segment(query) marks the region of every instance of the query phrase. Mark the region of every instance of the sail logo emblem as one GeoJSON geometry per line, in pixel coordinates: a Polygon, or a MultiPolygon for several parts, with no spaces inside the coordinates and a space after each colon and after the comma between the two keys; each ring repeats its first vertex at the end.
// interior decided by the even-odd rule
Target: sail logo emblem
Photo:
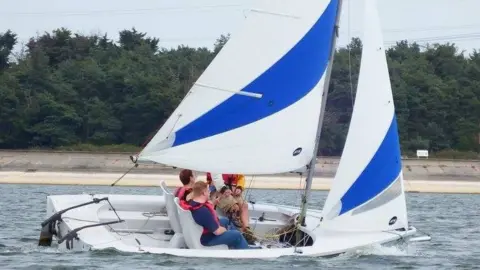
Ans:
{"type": "Polygon", "coordinates": [[[389,222],[389,225],[392,225],[396,223],[397,219],[397,217],[395,216],[391,218],[389,222]]]}
{"type": "Polygon", "coordinates": [[[293,153],[293,156],[297,156],[298,155],[302,152],[302,148],[300,147],[296,149],[295,149],[293,153]]]}

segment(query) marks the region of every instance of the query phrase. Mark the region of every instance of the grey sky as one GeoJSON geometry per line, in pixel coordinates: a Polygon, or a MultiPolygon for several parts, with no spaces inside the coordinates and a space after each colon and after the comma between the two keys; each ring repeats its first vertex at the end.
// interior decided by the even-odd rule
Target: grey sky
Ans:
{"type": "MultiPolygon", "coordinates": [[[[119,30],[133,27],[151,36],[160,38],[162,46],[169,47],[181,44],[212,47],[215,40],[220,34],[233,33],[241,22],[245,10],[253,6],[254,0],[81,0],[0,0],[0,33],[10,29],[17,33],[22,43],[39,33],[61,27],[67,27],[75,32],[88,33],[108,33],[111,38],[117,39],[119,30]]],[[[462,49],[470,51],[474,48],[480,48],[480,17],[477,13],[480,9],[480,0],[378,0],[385,42],[389,45],[400,39],[416,40],[420,43],[453,41],[462,49]]],[[[339,46],[345,45],[349,40],[348,29],[350,24],[350,36],[360,34],[362,21],[363,0],[345,0],[342,12],[339,46]]],[[[301,0],[295,0],[301,4],[301,0]]]]}

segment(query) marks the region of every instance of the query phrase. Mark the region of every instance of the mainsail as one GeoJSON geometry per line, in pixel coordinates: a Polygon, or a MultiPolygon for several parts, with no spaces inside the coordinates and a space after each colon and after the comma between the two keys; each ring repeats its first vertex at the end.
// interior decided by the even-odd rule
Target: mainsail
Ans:
{"type": "Polygon", "coordinates": [[[338,1],[302,0],[302,4],[289,0],[267,1],[249,14],[241,30],[232,37],[193,86],[185,98],[158,132],[139,155],[139,160],[148,160],[168,165],[202,171],[213,171],[225,173],[266,174],[289,172],[303,167],[311,161],[322,100],[323,84],[330,54],[338,1]]]}

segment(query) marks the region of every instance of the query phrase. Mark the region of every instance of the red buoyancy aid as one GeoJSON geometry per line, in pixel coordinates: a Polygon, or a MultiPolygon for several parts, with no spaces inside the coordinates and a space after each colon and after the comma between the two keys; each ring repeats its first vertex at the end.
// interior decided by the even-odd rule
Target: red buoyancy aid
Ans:
{"type": "MultiPolygon", "coordinates": [[[[194,211],[204,206],[208,209],[213,216],[218,226],[222,226],[221,225],[213,204],[207,201],[206,203],[195,206],[190,205],[187,201],[181,199],[179,203],[182,208],[186,210],[194,211]]],[[[202,234],[206,234],[210,232],[205,228],[203,228],[203,230],[202,234]]]]}
{"type": "Polygon", "coordinates": [[[235,174],[222,174],[222,177],[224,181],[224,184],[231,187],[232,186],[236,186],[237,184],[237,180],[238,180],[235,174]]]}
{"type": "Polygon", "coordinates": [[[178,197],[180,202],[186,200],[186,196],[190,193],[192,189],[189,187],[182,186],[184,187],[178,187],[174,194],[175,197],[178,197]]]}

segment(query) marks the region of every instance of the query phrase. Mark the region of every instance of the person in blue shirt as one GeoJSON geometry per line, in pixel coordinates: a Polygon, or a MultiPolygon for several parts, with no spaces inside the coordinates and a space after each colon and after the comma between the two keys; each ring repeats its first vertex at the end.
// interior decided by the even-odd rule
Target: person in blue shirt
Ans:
{"type": "Polygon", "coordinates": [[[242,233],[235,228],[235,226],[229,226],[229,220],[226,218],[221,218],[219,219],[214,208],[213,204],[209,202],[210,191],[207,182],[199,181],[193,185],[192,192],[192,199],[181,206],[185,208],[191,210],[194,221],[204,228],[200,241],[203,246],[227,245],[231,249],[249,249],[247,242],[242,233]]]}

